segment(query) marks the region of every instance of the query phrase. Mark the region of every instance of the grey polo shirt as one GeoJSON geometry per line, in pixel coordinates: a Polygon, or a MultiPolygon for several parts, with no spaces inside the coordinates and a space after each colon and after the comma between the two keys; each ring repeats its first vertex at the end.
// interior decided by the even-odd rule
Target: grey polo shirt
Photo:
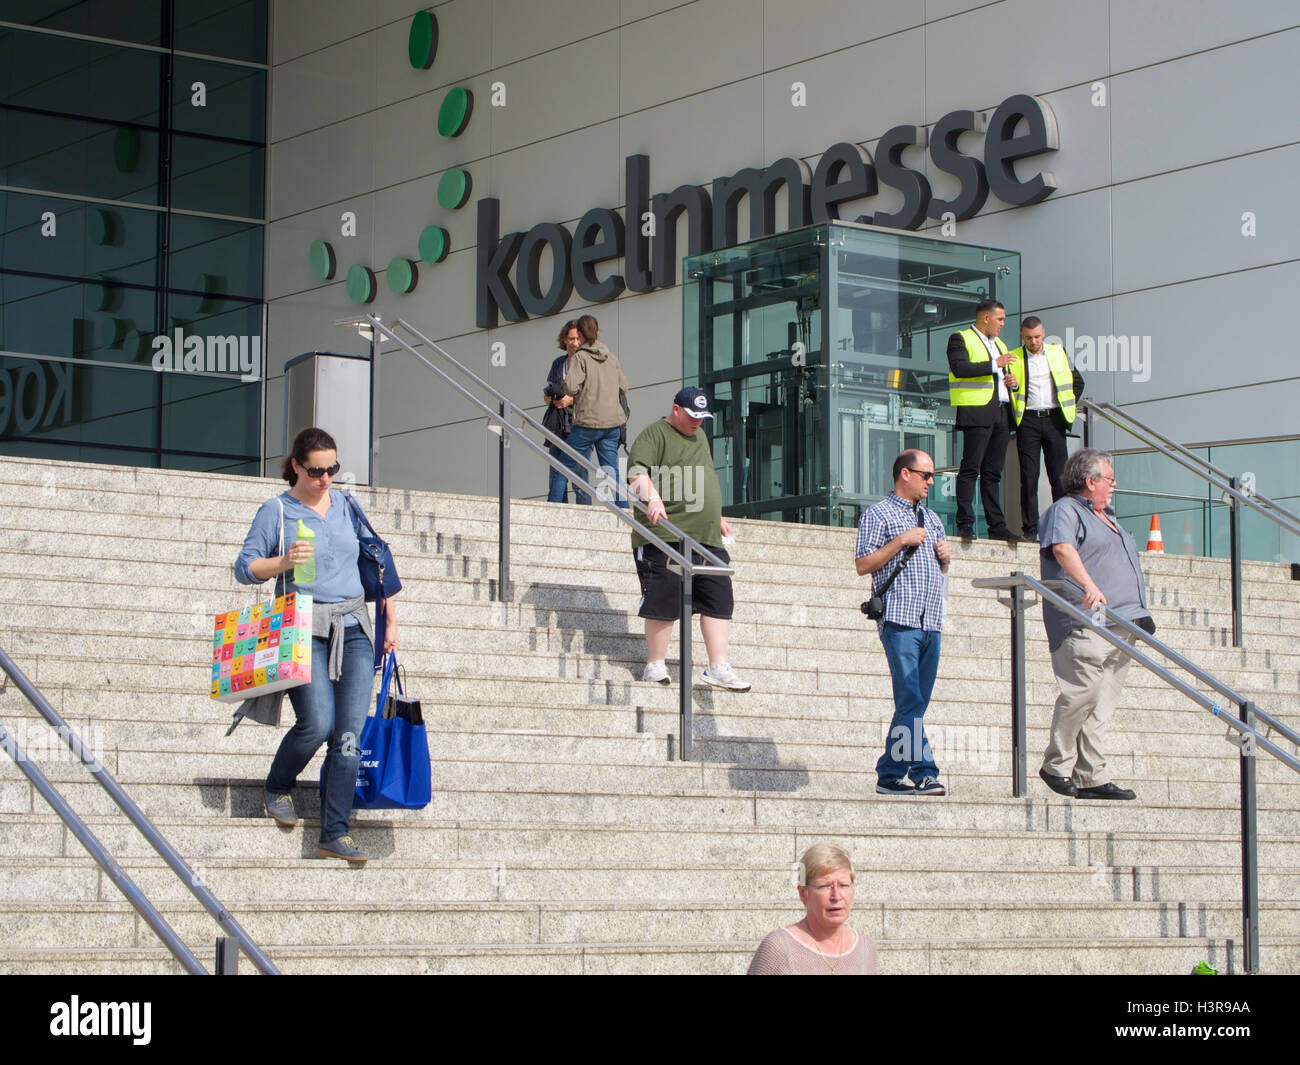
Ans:
{"type": "MultiPolygon", "coordinates": [[[[1125,620],[1132,621],[1149,615],[1135,538],[1118,524],[1114,510],[1107,506],[1106,513],[1116,525],[1118,532],[1094,512],[1090,502],[1078,495],[1067,495],[1054,502],[1041,516],[1039,524],[1041,575],[1043,581],[1069,579],[1050,548],[1057,543],[1076,546],[1085,570],[1105,596],[1110,609],[1125,620]]],[[[1071,632],[1083,625],[1049,603],[1043,603],[1043,616],[1051,651],[1056,651],[1071,632]]],[[[1075,601],[1067,592],[1065,598],[1075,601]]]]}

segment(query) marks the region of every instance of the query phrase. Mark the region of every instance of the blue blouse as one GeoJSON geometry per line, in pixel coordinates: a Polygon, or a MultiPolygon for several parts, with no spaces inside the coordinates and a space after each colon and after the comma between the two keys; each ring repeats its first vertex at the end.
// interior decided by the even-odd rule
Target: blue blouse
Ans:
{"type": "MultiPolygon", "coordinates": [[[[363,596],[363,590],[358,569],[359,545],[350,507],[342,492],[331,488],[329,492],[330,506],[324,516],[293,497],[288,491],[263,503],[256,514],[235,564],[235,577],[242,584],[261,584],[248,567],[253,560],[280,556],[297,538],[297,522],[302,519],[315,533],[316,581],[299,586],[293,579],[293,569],[282,575],[289,591],[302,591],[322,603],[339,602],[363,596]],[[280,544],[281,510],[279,505],[283,504],[284,539],[282,551],[280,544]]],[[[276,585],[279,591],[280,580],[277,576],[276,585]]],[[[349,615],[348,623],[356,623],[349,615]]]]}

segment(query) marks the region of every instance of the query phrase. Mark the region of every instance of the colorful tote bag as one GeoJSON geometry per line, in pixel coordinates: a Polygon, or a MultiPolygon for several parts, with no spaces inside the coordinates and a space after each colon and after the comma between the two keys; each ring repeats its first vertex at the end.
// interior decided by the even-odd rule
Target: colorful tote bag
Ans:
{"type": "Polygon", "coordinates": [[[213,632],[211,686],[211,699],[223,702],[240,702],[310,682],[312,663],[312,598],[304,593],[289,593],[273,600],[216,615],[213,632]]]}

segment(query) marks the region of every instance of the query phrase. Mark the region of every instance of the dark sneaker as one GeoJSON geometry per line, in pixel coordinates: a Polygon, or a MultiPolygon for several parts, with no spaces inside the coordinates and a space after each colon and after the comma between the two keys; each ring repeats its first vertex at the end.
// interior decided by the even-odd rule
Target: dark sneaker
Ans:
{"type": "Polygon", "coordinates": [[[875,791],[879,794],[894,795],[913,795],[918,790],[905,779],[887,780],[878,780],[875,791]]]}
{"type": "Polygon", "coordinates": [[[946,788],[941,784],[937,778],[926,776],[915,786],[915,793],[919,795],[928,795],[941,796],[946,795],[946,788]]]}
{"type": "Polygon", "coordinates": [[[1077,788],[1076,797],[1082,799],[1133,800],[1137,798],[1134,790],[1121,788],[1112,782],[1098,786],[1083,788],[1077,788]]]}
{"type": "Polygon", "coordinates": [[[319,844],[317,851],[318,857],[331,858],[339,858],[350,862],[363,863],[368,860],[368,856],[358,848],[350,836],[345,835],[336,840],[319,844]]]}
{"type": "Polygon", "coordinates": [[[1040,768],[1039,776],[1050,789],[1058,794],[1069,797],[1077,797],[1078,789],[1070,778],[1051,774],[1040,768]]]}
{"type": "Polygon", "coordinates": [[[299,821],[290,795],[286,794],[274,795],[265,791],[264,800],[267,815],[276,820],[279,824],[292,827],[297,825],[299,821]]]}

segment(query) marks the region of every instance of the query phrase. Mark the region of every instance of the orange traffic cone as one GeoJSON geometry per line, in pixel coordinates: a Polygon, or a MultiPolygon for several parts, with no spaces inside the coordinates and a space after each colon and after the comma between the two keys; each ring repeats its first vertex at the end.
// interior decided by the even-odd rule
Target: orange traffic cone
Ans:
{"type": "Polygon", "coordinates": [[[1195,555],[1195,547],[1190,519],[1185,519],[1183,525],[1182,541],[1180,548],[1180,553],[1187,555],[1195,555]]]}
{"type": "Polygon", "coordinates": [[[1150,529],[1146,549],[1147,553],[1164,553],[1162,533],[1158,516],[1153,514],[1151,520],[1150,529]]]}

